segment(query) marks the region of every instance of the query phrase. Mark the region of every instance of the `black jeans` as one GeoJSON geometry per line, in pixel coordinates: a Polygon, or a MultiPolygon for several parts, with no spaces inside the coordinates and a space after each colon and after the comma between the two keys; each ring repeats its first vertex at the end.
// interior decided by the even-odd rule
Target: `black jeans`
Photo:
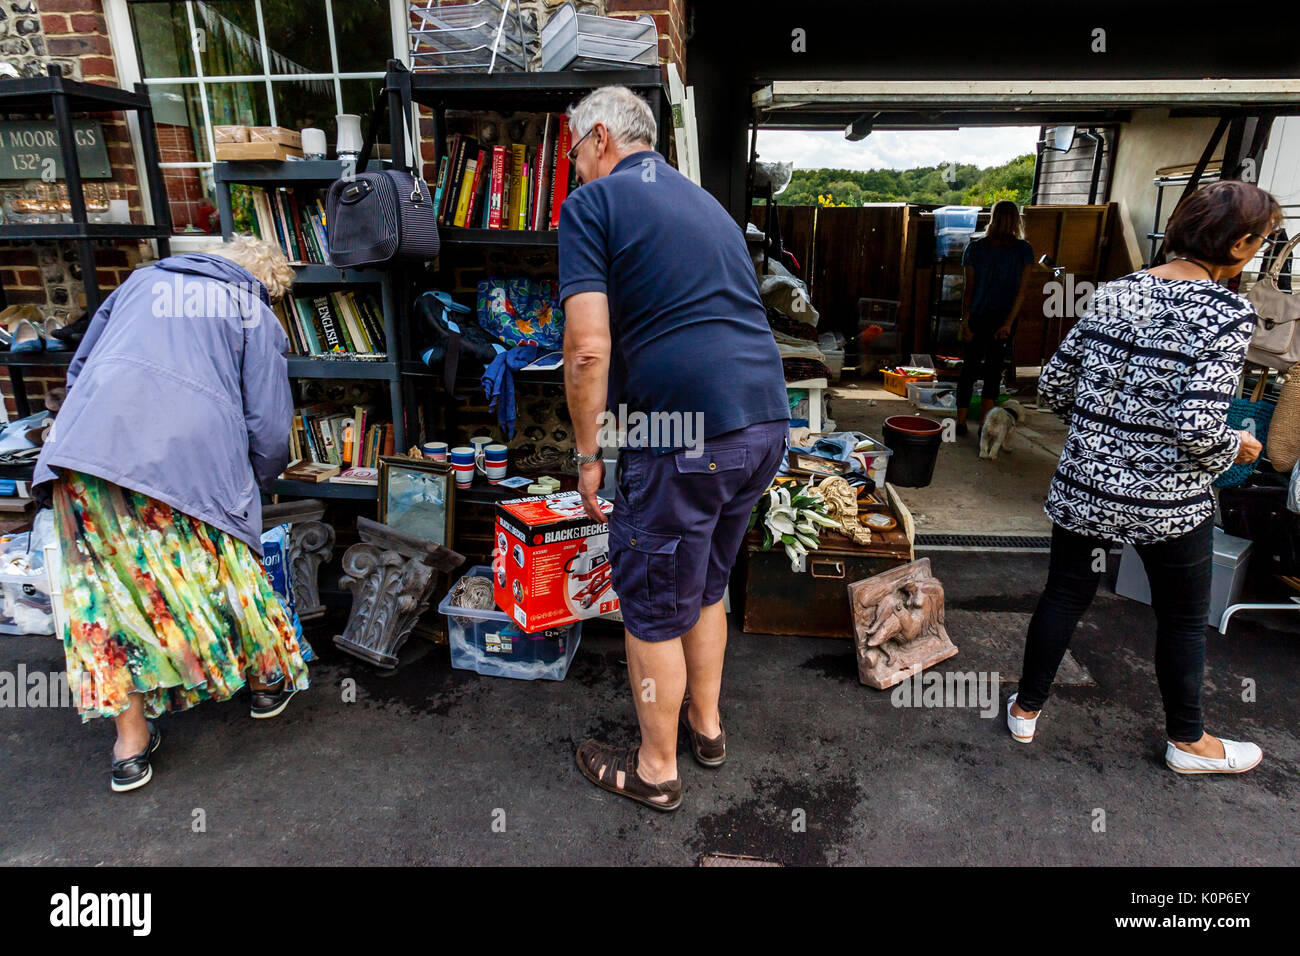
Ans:
{"type": "MultiPolygon", "coordinates": [[[[1213,557],[1213,520],[1209,518],[1184,535],[1158,543],[1135,545],[1148,576],[1156,620],[1155,670],[1166,714],[1166,732],[1170,741],[1195,742],[1203,735],[1201,700],[1213,557]]],[[[1026,711],[1039,711],[1048,697],[1053,680],[1075,628],[1094,597],[1110,546],[1109,542],[1053,526],[1048,581],[1029,626],[1016,704],[1026,711]]]]}
{"type": "Polygon", "coordinates": [[[962,369],[957,388],[956,407],[960,410],[968,407],[972,397],[974,382],[982,376],[983,383],[981,398],[995,402],[1000,393],[1009,340],[996,338],[995,334],[1003,322],[995,316],[971,315],[970,324],[975,337],[964,345],[962,369]]]}

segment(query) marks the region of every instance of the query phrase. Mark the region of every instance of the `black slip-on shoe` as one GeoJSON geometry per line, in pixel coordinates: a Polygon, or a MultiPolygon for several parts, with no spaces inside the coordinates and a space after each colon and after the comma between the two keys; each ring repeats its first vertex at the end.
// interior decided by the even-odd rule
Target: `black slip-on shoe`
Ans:
{"type": "Polygon", "coordinates": [[[298,691],[290,689],[285,689],[285,683],[282,679],[275,687],[262,690],[251,689],[252,702],[250,712],[250,716],[254,719],[267,719],[276,717],[284,710],[290,700],[298,691]]]}
{"type": "Polygon", "coordinates": [[[125,792],[139,788],[149,783],[152,777],[150,758],[151,754],[158,749],[161,741],[161,734],[154,724],[150,721],[150,742],[145,751],[132,757],[112,761],[111,789],[115,792],[125,792]]]}

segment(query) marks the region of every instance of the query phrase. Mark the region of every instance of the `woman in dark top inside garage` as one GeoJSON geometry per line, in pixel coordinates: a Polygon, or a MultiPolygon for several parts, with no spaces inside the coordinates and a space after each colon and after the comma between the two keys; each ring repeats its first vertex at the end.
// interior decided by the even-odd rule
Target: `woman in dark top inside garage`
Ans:
{"type": "Polygon", "coordinates": [[[1203,188],[1179,205],[1165,229],[1170,261],[1104,284],[1040,375],[1040,399],[1068,419],[1070,427],[1044,509],[1054,523],[1048,581],[1029,626],[1019,689],[1008,702],[1007,721],[1015,740],[1029,744],[1069,640],[1093,598],[1112,543],[1133,543],[1149,577],[1155,621],[1155,670],[1166,716],[1166,765],[1181,774],[1240,773],[1254,768],[1263,757],[1258,745],[1211,737],[1202,727],[1202,688],[1213,557],[1213,479],[1233,464],[1256,459],[1261,443],[1227,424],[1228,404],[1236,395],[1256,317],[1250,303],[1219,283],[1240,273],[1282,221],[1279,205],[1270,194],[1246,182],[1226,181],[1203,188]]]}
{"type": "Polygon", "coordinates": [[[1032,246],[1023,238],[1023,220],[1014,201],[1000,200],[993,205],[985,235],[970,242],[963,254],[964,280],[961,336],[965,344],[963,365],[957,389],[957,434],[967,434],[966,421],[975,381],[982,377],[980,420],[995,406],[1008,355],[1008,350],[1033,258],[1032,246]]]}

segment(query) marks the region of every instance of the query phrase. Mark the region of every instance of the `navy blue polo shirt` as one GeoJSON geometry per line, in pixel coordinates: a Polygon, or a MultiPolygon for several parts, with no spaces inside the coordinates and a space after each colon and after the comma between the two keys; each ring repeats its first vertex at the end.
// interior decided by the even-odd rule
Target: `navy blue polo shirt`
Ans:
{"type": "Polygon", "coordinates": [[[621,403],[630,411],[702,413],[705,439],[756,423],[790,418],[781,359],[759,294],[757,279],[741,229],[710,194],[690,181],[654,151],[646,150],[624,157],[608,175],[579,187],[563,202],[559,230],[559,299],[587,291],[605,292],[609,300],[612,347],[608,405],[616,414],[621,403]]]}

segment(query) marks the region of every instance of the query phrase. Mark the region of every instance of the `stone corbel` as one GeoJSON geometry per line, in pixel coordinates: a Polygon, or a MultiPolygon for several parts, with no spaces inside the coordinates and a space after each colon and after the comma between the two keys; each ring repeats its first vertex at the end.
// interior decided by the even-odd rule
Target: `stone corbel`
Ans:
{"type": "Polygon", "coordinates": [[[353,605],[344,633],[333,638],[335,645],[345,652],[383,668],[394,668],[398,662],[397,654],[419,618],[427,609],[440,573],[449,573],[465,562],[463,555],[423,538],[405,533],[364,517],[358,517],[357,528],[361,541],[344,552],[341,586],[353,592],[353,605]]]}
{"type": "Polygon", "coordinates": [[[332,557],[335,541],[335,529],[323,521],[324,505],[320,499],[301,499],[263,506],[263,532],[285,522],[290,523],[288,567],[294,590],[294,598],[299,619],[305,622],[322,616],[326,610],[320,599],[319,580],[319,568],[332,557]]]}

